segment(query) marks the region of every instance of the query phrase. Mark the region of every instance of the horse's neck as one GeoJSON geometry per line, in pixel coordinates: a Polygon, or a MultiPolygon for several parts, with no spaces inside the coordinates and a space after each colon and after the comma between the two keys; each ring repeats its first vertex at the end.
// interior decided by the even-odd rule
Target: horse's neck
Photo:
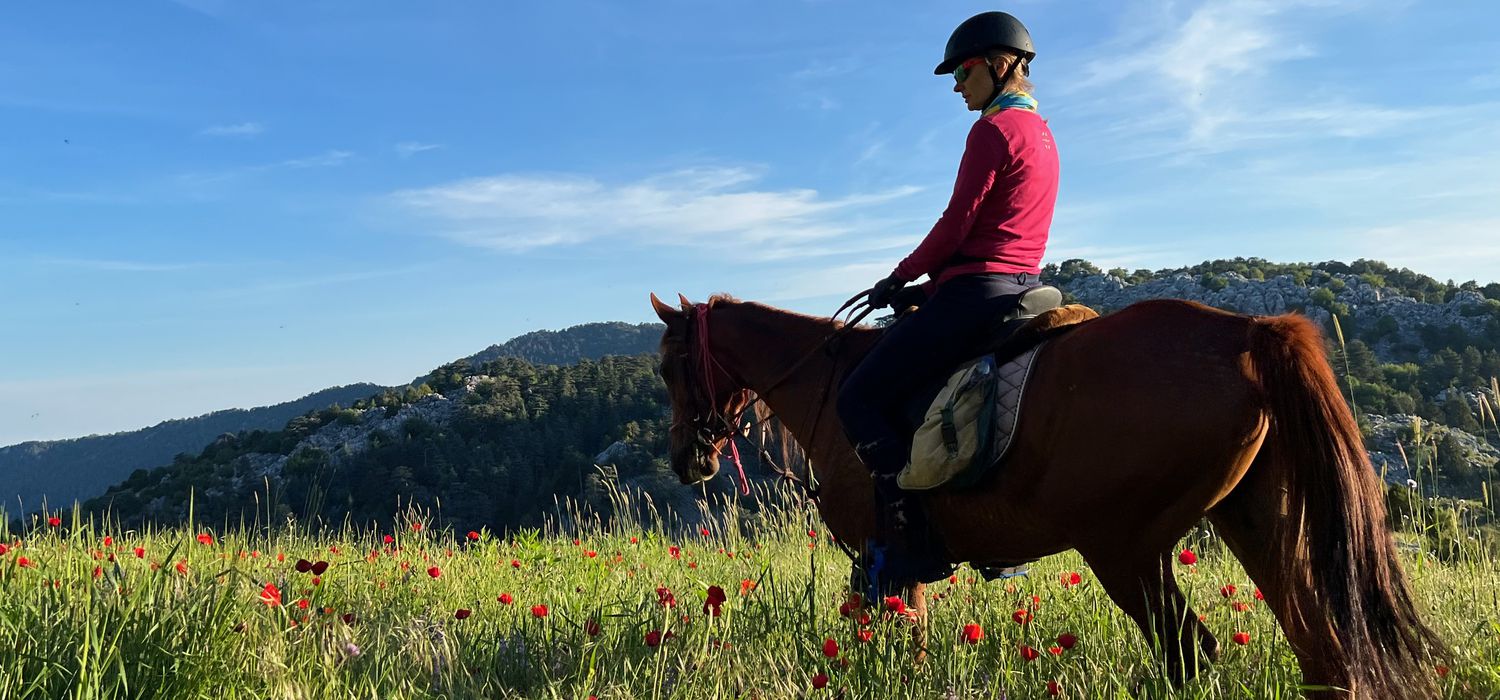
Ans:
{"type": "Polygon", "coordinates": [[[873,341],[873,331],[857,328],[840,335],[833,353],[825,351],[824,343],[837,328],[831,320],[806,316],[754,303],[734,303],[715,311],[717,317],[712,340],[714,352],[722,357],[724,366],[754,392],[790,431],[816,463],[820,453],[846,443],[833,406],[838,388],[839,374],[847,372],[873,341]]]}

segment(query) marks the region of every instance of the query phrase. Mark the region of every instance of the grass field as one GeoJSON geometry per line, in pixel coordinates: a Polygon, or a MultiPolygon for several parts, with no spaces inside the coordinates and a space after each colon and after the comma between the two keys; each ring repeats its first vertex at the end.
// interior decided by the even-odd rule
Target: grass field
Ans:
{"type": "MultiPolygon", "coordinates": [[[[918,669],[911,662],[909,623],[874,608],[863,625],[858,611],[842,616],[848,562],[821,532],[809,532],[803,512],[794,509],[725,517],[727,523],[672,540],[637,524],[557,530],[500,540],[487,533],[454,533],[408,518],[394,531],[328,531],[314,536],[296,529],[108,531],[62,516],[23,535],[6,534],[0,560],[0,698],[353,698],[522,697],[556,698],[903,697],[934,698],[1296,697],[1299,678],[1293,657],[1256,590],[1233,559],[1200,540],[1197,564],[1178,568],[1191,601],[1223,644],[1223,659],[1179,691],[1166,686],[1138,630],[1111,604],[1076,554],[1052,557],[1033,565],[1030,577],[986,583],[964,568],[952,582],[931,586],[931,658],[918,669]]],[[[1413,550],[1405,561],[1427,618],[1455,649],[1456,658],[1434,671],[1449,697],[1500,697],[1500,566],[1480,556],[1442,564],[1413,550]]]]}

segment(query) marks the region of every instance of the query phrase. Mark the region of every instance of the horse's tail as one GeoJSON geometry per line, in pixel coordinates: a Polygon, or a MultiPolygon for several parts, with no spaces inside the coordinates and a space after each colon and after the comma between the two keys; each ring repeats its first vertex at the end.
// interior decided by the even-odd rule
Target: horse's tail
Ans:
{"type": "Polygon", "coordinates": [[[1355,419],[1344,400],[1325,354],[1321,331],[1302,315],[1284,315],[1254,319],[1250,335],[1250,354],[1267,396],[1272,422],[1268,442],[1275,481],[1286,489],[1286,508],[1276,527],[1275,544],[1285,559],[1278,588],[1285,592],[1308,591],[1313,599],[1290,601],[1292,615],[1313,630],[1326,629],[1336,642],[1328,644],[1326,659],[1347,672],[1359,697],[1400,698],[1436,697],[1432,659],[1447,654],[1442,641],[1419,617],[1386,520],[1382,486],[1368,458],[1355,419]]]}

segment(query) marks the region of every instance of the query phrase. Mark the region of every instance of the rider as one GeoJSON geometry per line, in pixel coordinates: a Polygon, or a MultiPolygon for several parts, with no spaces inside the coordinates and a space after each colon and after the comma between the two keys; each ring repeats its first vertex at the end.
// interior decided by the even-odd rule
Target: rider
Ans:
{"type": "Polygon", "coordinates": [[[983,353],[991,320],[1015,307],[1020,294],[1037,283],[1058,189],[1059,161],[1051,132],[1032,99],[1029,64],[1036,54],[1028,31],[1017,18],[1003,12],[986,12],[967,19],[953,31],[935,75],[952,74],[969,110],[982,112],[969,131],[952,198],[944,212],[919,246],[870,291],[869,304],[876,309],[924,291],[931,295],[918,310],[892,325],[843,383],[836,406],[846,433],[874,477],[880,538],[873,548],[883,554],[880,579],[933,581],[949,575],[952,567],[932,543],[919,503],[897,487],[896,475],[907,463],[913,429],[904,416],[906,407],[922,390],[966,360],[983,353]],[[902,288],[925,274],[930,279],[920,288],[902,288]]]}

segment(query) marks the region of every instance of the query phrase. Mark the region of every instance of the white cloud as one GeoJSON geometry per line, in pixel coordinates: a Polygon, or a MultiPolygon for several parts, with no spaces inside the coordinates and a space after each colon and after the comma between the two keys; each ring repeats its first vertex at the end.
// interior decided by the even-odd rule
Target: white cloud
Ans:
{"type": "Polygon", "coordinates": [[[397,143],[393,148],[401,158],[408,158],[420,152],[444,148],[441,144],[426,143],[411,141],[397,143]]]}
{"type": "Polygon", "coordinates": [[[339,150],[329,150],[319,155],[282,161],[277,165],[292,168],[335,167],[341,165],[354,155],[354,152],[339,150]]]}
{"type": "Polygon", "coordinates": [[[506,175],[469,179],[427,188],[399,191],[391,196],[396,205],[432,223],[441,234],[461,244],[503,251],[517,251],[610,237],[627,238],[636,244],[711,247],[762,260],[779,258],[812,244],[828,245],[859,230],[867,235],[880,231],[880,225],[859,221],[857,214],[873,219],[875,207],[916,193],[917,187],[901,187],[879,192],[831,198],[811,189],[750,189],[759,176],[750,169],[707,167],[679,170],[624,184],[608,184],[591,177],[567,175],[506,175]]]}
{"type": "Polygon", "coordinates": [[[248,137],[263,134],[264,126],[257,122],[244,122],[239,124],[217,125],[210,126],[198,131],[201,136],[223,136],[248,137]]]}

